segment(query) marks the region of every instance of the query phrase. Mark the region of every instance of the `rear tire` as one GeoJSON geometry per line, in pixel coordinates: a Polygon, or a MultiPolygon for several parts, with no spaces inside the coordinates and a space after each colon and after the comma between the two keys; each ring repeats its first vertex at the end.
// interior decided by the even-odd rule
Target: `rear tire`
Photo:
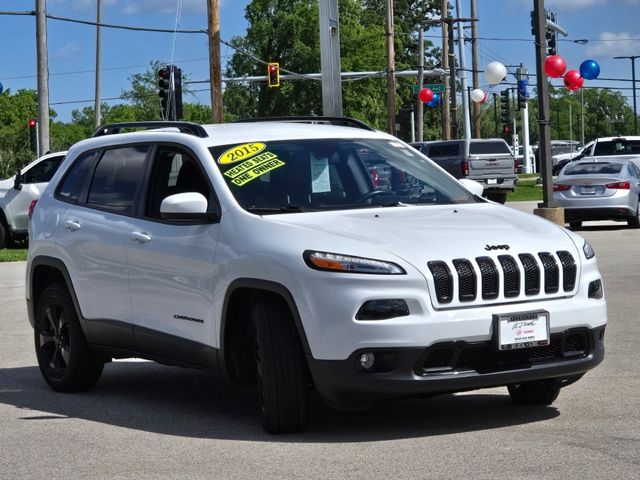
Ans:
{"type": "Polygon", "coordinates": [[[635,229],[640,228],[640,201],[639,199],[638,203],[635,216],[629,218],[627,223],[629,228],[633,228],[635,229]]]}
{"type": "Polygon", "coordinates": [[[486,198],[497,203],[504,204],[506,203],[507,197],[507,193],[488,193],[486,198]]]}
{"type": "Polygon", "coordinates": [[[306,427],[308,414],[308,401],[305,360],[299,338],[288,308],[282,300],[266,297],[257,301],[252,310],[256,355],[256,376],[263,426],[268,433],[289,433],[301,431],[306,427]]]}
{"type": "Polygon", "coordinates": [[[8,246],[7,244],[9,239],[8,236],[8,231],[2,220],[0,220],[0,249],[6,248],[8,246]]]}
{"type": "Polygon", "coordinates": [[[53,390],[61,392],[73,392],[86,390],[94,386],[102,374],[104,363],[96,356],[87,343],[81,328],[76,311],[70,296],[64,284],[57,283],[48,286],[42,293],[36,309],[34,335],[36,354],[41,372],[45,380],[53,390]]]}
{"type": "Polygon", "coordinates": [[[574,230],[579,230],[582,226],[582,222],[581,220],[577,220],[575,221],[570,221],[569,224],[571,229],[574,230]]]}
{"type": "Polygon", "coordinates": [[[558,397],[560,390],[560,382],[556,379],[547,379],[517,384],[508,385],[508,390],[511,398],[516,404],[533,405],[551,405],[558,397]]]}

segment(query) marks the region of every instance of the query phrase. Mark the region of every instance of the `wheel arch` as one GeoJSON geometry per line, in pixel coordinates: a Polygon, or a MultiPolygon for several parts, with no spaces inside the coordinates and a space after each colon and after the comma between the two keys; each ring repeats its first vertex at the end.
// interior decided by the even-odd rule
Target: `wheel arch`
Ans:
{"type": "Polygon", "coordinates": [[[70,295],[84,333],[87,334],[87,326],[81,311],[74,287],[66,265],[59,259],[47,256],[36,256],[31,261],[29,265],[29,269],[28,301],[27,301],[29,320],[33,328],[35,324],[35,312],[40,296],[46,287],[54,283],[63,283],[66,287],[70,295]]]}
{"type": "Polygon", "coordinates": [[[286,303],[295,327],[303,350],[306,355],[311,352],[298,309],[292,294],[284,285],[275,282],[259,279],[243,278],[234,280],[229,286],[225,295],[221,317],[219,361],[221,370],[227,373],[231,380],[241,382],[245,380],[242,361],[236,348],[241,347],[250,324],[251,307],[256,300],[262,296],[267,295],[278,298],[286,303]]]}

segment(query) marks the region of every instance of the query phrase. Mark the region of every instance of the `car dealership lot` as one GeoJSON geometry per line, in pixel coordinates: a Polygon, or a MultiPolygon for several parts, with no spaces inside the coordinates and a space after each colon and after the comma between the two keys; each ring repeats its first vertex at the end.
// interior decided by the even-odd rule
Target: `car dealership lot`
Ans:
{"type": "MultiPolygon", "coordinates": [[[[626,229],[626,223],[588,222],[580,233],[594,245],[604,279],[609,308],[605,361],[581,381],[564,389],[552,407],[519,407],[512,404],[505,388],[387,403],[365,412],[336,412],[314,400],[310,428],[302,434],[275,436],[265,434],[259,424],[254,393],[203,372],[132,361],[109,363],[97,388],[83,394],[57,394],[50,390],[40,376],[33,350],[33,334],[26,317],[24,297],[24,262],[0,265],[0,478],[213,478],[465,478],[473,475],[480,478],[636,478],[640,467],[640,354],[638,283],[640,267],[640,231],[626,229]]],[[[533,203],[524,201],[515,208],[532,209],[533,203]]]]}

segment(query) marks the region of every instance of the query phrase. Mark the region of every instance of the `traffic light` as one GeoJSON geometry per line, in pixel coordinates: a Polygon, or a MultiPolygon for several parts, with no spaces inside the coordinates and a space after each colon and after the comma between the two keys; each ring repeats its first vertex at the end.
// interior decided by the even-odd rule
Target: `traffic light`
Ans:
{"type": "Polygon", "coordinates": [[[268,87],[279,87],[280,85],[279,63],[275,62],[270,62],[272,63],[268,63],[267,70],[268,87]]]}
{"type": "MultiPolygon", "coordinates": [[[[547,50],[547,56],[557,55],[557,32],[547,27],[545,30],[547,50]]],[[[554,13],[545,11],[546,18],[556,24],[556,16],[554,13]]]]}
{"type": "Polygon", "coordinates": [[[170,107],[171,103],[170,99],[171,83],[171,70],[169,66],[160,69],[158,72],[159,82],[158,80],[160,102],[161,104],[161,115],[163,119],[169,119],[170,115],[170,107]]]}
{"type": "Polygon", "coordinates": [[[38,138],[37,131],[38,123],[36,119],[30,118],[28,121],[30,147],[33,152],[36,153],[38,149],[38,138]]]}
{"type": "Polygon", "coordinates": [[[501,97],[501,111],[502,123],[508,125],[510,124],[510,91],[511,90],[507,89],[500,92],[501,97]]]}
{"type": "Polygon", "coordinates": [[[179,120],[183,118],[183,109],[182,92],[182,88],[181,69],[173,66],[173,70],[174,78],[173,80],[174,84],[174,94],[175,102],[174,119],[179,120]]]}
{"type": "Polygon", "coordinates": [[[527,84],[528,84],[527,80],[518,80],[517,97],[517,110],[521,110],[527,108],[527,84]]]}

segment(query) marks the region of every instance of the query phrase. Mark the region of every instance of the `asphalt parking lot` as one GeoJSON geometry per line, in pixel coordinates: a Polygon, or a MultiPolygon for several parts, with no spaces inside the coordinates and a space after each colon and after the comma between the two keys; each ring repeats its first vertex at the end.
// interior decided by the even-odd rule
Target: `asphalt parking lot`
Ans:
{"type": "MultiPolygon", "coordinates": [[[[520,407],[512,404],[505,389],[501,388],[416,400],[390,402],[363,412],[337,412],[314,399],[310,427],[305,434],[270,436],[261,429],[253,390],[237,387],[204,372],[162,366],[148,362],[125,361],[108,364],[97,388],[83,394],[56,394],[41,379],[33,350],[33,333],[28,323],[24,299],[24,262],[0,263],[0,479],[239,478],[474,478],[483,479],[595,478],[636,479],[640,477],[640,302],[637,295],[640,276],[640,230],[629,230],[623,223],[597,222],[579,232],[596,248],[609,306],[605,361],[580,381],[564,389],[552,407],[520,407]]],[[[530,201],[511,206],[525,210],[534,207],[530,201]]]]}

